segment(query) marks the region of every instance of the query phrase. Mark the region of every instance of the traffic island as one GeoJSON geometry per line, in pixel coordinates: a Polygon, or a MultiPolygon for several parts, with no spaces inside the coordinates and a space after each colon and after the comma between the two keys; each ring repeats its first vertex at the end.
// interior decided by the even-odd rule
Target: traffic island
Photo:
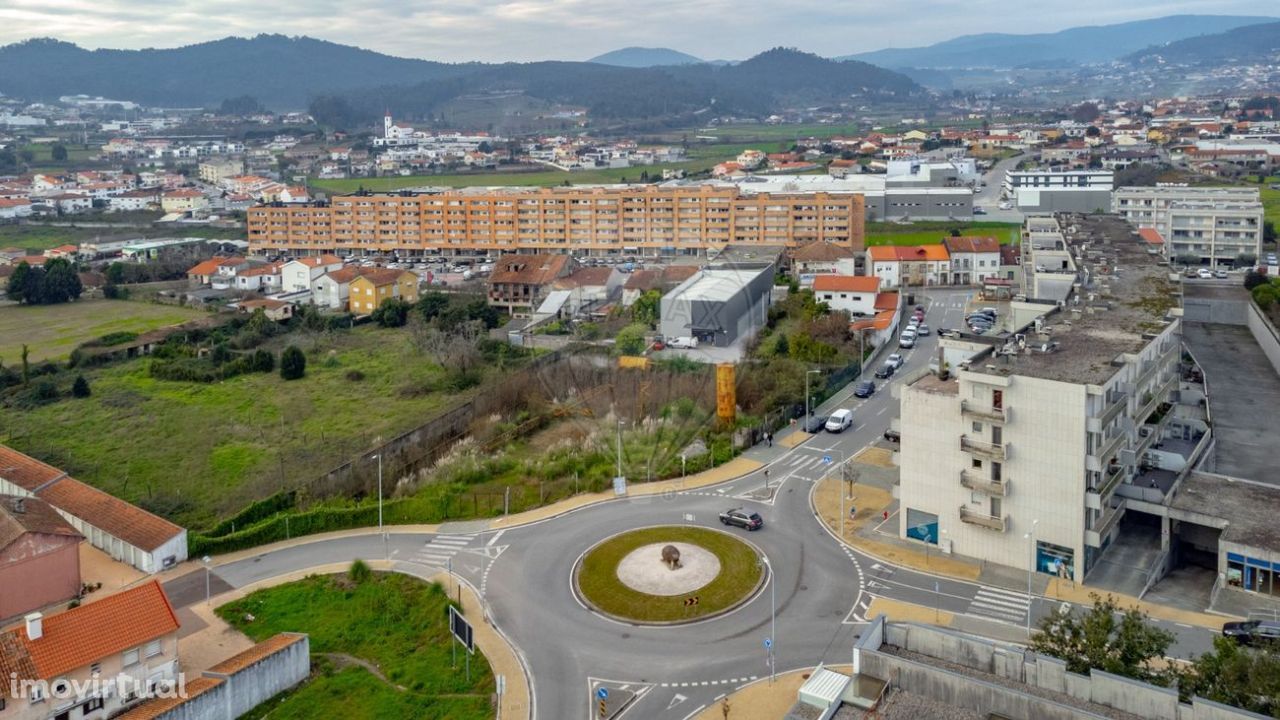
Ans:
{"type": "Polygon", "coordinates": [[[658,526],[629,531],[615,535],[595,545],[580,558],[574,569],[573,578],[575,592],[582,601],[597,612],[623,622],[651,625],[670,625],[702,620],[726,613],[751,599],[762,587],[766,576],[761,562],[762,552],[755,546],[727,532],[713,529],[677,526],[658,526]]]}

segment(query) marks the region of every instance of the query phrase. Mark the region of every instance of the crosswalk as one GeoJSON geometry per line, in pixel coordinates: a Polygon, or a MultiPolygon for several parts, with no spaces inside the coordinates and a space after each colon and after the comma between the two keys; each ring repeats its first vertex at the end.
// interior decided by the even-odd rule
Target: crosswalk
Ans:
{"type": "Polygon", "coordinates": [[[834,467],[834,465],[823,462],[823,457],[819,455],[809,455],[797,453],[794,457],[783,463],[776,463],[772,466],[777,468],[780,464],[783,472],[789,474],[796,474],[812,470],[817,469],[819,475],[834,467]]]}
{"type": "Polygon", "coordinates": [[[1026,619],[1030,604],[1028,598],[1025,594],[1003,589],[981,586],[975,597],[970,603],[969,613],[994,618],[1002,621],[1023,623],[1026,619]]]}
{"type": "Polygon", "coordinates": [[[437,535],[418,550],[413,559],[418,562],[429,565],[446,566],[454,556],[464,549],[475,539],[476,535],[437,535]]]}

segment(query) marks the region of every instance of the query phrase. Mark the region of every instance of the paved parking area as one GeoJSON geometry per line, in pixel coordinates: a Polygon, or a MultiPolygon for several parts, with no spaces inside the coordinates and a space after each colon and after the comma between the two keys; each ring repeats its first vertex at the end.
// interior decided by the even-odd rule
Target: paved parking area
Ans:
{"type": "Polygon", "coordinates": [[[1280,407],[1280,379],[1247,328],[1241,325],[1186,323],[1183,328],[1184,341],[1204,370],[1209,389],[1213,429],[1216,439],[1213,471],[1221,474],[1280,485],[1280,478],[1273,473],[1277,456],[1274,429],[1275,408],[1280,407]]]}

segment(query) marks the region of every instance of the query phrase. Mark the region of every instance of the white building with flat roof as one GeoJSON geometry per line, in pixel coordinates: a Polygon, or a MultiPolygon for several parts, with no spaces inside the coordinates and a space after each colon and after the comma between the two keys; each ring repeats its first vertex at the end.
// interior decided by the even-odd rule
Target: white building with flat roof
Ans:
{"type": "Polygon", "coordinates": [[[1025,213],[1090,212],[1105,210],[1110,207],[1110,195],[1114,182],[1114,173],[1108,170],[1063,170],[1059,171],[1037,170],[1016,171],[1011,169],[1006,174],[1003,184],[1003,193],[1019,211],[1025,213]]]}
{"type": "Polygon", "coordinates": [[[1112,192],[1111,210],[1123,217],[1136,227],[1155,229],[1163,241],[1163,252],[1167,259],[1212,267],[1236,265],[1238,259],[1252,258],[1246,264],[1255,264],[1261,253],[1265,213],[1258,188],[1224,187],[1157,186],[1153,187],[1121,187],[1112,192]]]}

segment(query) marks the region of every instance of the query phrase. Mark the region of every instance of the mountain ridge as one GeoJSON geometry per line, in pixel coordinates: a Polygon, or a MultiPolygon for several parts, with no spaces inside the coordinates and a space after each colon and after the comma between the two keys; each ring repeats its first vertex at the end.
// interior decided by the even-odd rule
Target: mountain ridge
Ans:
{"type": "Polygon", "coordinates": [[[622,67],[641,68],[678,65],[701,64],[707,61],[692,55],[664,47],[649,47],[629,46],[598,55],[587,60],[587,62],[622,67]]]}

